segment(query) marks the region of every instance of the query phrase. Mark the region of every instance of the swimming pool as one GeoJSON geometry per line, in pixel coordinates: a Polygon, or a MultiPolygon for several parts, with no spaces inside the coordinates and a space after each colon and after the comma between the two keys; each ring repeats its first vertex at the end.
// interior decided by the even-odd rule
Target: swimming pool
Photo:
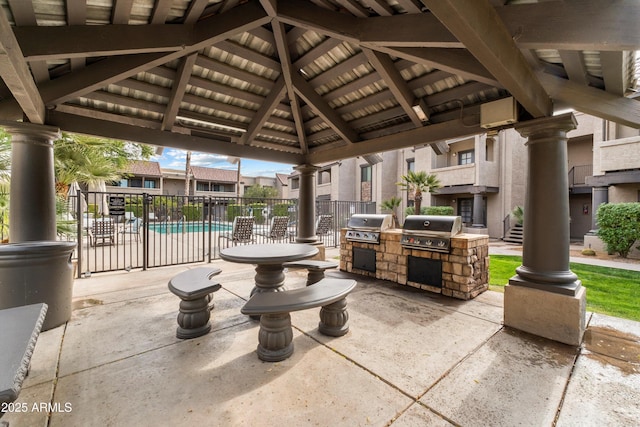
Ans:
{"type": "MultiPolygon", "coordinates": [[[[209,224],[200,222],[195,223],[191,222],[184,223],[180,222],[181,223],[162,223],[150,224],[150,230],[161,234],[191,232],[209,232],[209,224]]],[[[232,226],[228,224],[216,222],[212,222],[211,224],[213,232],[222,231],[232,231],[232,226]]]]}

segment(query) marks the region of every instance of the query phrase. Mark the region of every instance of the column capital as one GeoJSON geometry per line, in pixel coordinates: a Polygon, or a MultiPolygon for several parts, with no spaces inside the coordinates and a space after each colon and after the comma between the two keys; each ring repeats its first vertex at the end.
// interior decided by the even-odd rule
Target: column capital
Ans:
{"type": "MultiPolygon", "coordinates": [[[[539,134],[543,134],[562,132],[567,132],[577,128],[577,120],[572,112],[561,115],[536,119],[520,123],[514,126],[514,128],[522,137],[529,138],[534,137],[539,134]]],[[[532,143],[531,138],[528,143],[532,143]]]]}
{"type": "Polygon", "coordinates": [[[51,126],[36,124],[25,122],[12,122],[0,121],[0,126],[4,127],[6,131],[12,135],[12,141],[17,140],[22,140],[21,136],[25,137],[29,140],[37,139],[39,140],[44,139],[50,141],[52,141],[61,137],[61,133],[59,128],[51,126]]]}
{"type": "Polygon", "coordinates": [[[309,164],[304,164],[296,166],[293,168],[298,171],[302,174],[312,174],[316,172],[316,171],[320,169],[320,167],[315,165],[309,164]]]}

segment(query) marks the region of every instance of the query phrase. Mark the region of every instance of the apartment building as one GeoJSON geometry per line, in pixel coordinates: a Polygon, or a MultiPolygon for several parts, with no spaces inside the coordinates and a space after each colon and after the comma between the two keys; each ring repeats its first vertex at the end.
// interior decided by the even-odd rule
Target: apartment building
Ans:
{"type": "MultiPolygon", "coordinates": [[[[278,192],[278,197],[284,197],[288,184],[285,174],[279,177],[257,177],[241,176],[238,180],[238,171],[196,166],[191,166],[190,170],[188,190],[186,194],[192,196],[205,196],[233,198],[244,195],[244,190],[253,185],[258,185],[276,188],[278,192]]],[[[159,162],[149,161],[132,161],[126,171],[127,176],[120,181],[107,185],[107,192],[132,193],[138,193],[145,192],[152,195],[174,195],[181,196],[185,195],[185,171],[183,170],[161,168],[159,162]]]]}
{"type": "MultiPolygon", "coordinates": [[[[511,211],[518,206],[524,207],[528,164],[526,141],[513,128],[465,138],[447,141],[439,146],[439,153],[424,145],[321,165],[316,175],[316,196],[318,200],[353,200],[381,202],[395,196],[403,199],[399,215],[402,219],[406,207],[413,205],[412,196],[396,185],[409,170],[424,171],[437,176],[442,186],[437,193],[423,196],[422,206],[451,206],[456,214],[462,217],[466,232],[487,234],[493,238],[503,238],[511,211]]],[[[569,181],[570,213],[570,233],[572,239],[581,239],[595,227],[595,211],[602,202],[640,202],[640,131],[577,112],[578,128],[568,133],[567,177],[569,181]]],[[[296,197],[299,190],[299,176],[295,173],[289,177],[291,197],[296,197]]]]}

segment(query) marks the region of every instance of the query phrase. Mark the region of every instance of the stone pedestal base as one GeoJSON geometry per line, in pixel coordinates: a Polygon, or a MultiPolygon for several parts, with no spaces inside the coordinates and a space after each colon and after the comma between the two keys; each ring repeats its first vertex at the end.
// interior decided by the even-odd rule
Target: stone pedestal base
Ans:
{"type": "Polygon", "coordinates": [[[504,310],[504,325],[563,343],[576,346],[580,345],[585,330],[586,308],[586,288],[579,286],[576,296],[569,296],[518,285],[523,280],[516,276],[510,280],[510,284],[505,287],[504,310]]]}

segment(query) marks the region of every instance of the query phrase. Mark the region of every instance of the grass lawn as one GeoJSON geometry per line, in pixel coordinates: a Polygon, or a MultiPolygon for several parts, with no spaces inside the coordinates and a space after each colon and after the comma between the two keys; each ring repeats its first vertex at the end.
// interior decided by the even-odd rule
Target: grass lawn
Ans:
{"type": "MultiPolygon", "coordinates": [[[[575,263],[571,263],[570,268],[578,277],[582,281],[582,285],[587,289],[587,310],[608,315],[640,321],[640,272],[603,267],[575,263]]],[[[515,275],[515,269],[521,265],[522,259],[518,256],[490,255],[490,288],[499,291],[508,283],[509,278],[515,275]]]]}

